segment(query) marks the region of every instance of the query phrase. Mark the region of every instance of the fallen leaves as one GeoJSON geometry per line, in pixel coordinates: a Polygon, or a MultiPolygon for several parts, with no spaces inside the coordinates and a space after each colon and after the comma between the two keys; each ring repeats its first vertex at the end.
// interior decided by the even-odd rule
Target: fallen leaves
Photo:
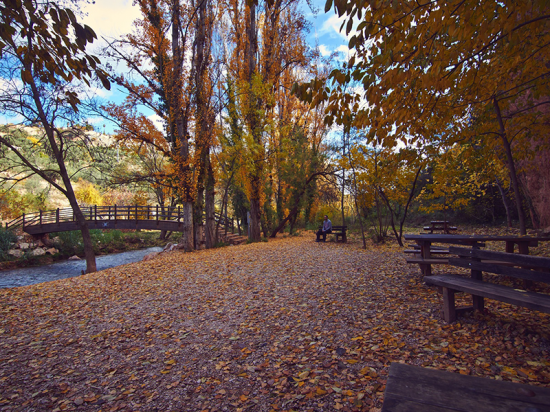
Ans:
{"type": "Polygon", "coordinates": [[[460,373],[550,386],[550,324],[548,315],[488,301],[489,314],[471,316],[449,326],[440,321],[440,296],[422,284],[416,268],[406,265],[401,249],[393,247],[362,251],[357,244],[319,244],[307,237],[185,254],[180,252],[74,279],[0,291],[0,410],[90,410],[119,411],[180,410],[221,410],[288,411],[292,410],[341,411],[377,410],[381,407],[389,363],[398,361],[460,373]]]}

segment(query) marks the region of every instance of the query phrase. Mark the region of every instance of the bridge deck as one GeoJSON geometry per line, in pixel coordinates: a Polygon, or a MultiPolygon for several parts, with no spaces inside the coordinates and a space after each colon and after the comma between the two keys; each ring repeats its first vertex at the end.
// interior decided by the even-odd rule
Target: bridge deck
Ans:
{"type": "MultiPolygon", "coordinates": [[[[90,229],[133,229],[179,231],[183,231],[183,214],[180,207],[141,206],[116,206],[94,206],[82,208],[90,229]]],[[[39,235],[56,232],[79,230],[71,208],[52,211],[41,211],[36,213],[24,215],[6,224],[7,229],[21,227],[27,233],[33,235],[39,235]]],[[[233,231],[233,220],[225,218],[219,214],[215,214],[215,219],[223,226],[233,231]]]]}

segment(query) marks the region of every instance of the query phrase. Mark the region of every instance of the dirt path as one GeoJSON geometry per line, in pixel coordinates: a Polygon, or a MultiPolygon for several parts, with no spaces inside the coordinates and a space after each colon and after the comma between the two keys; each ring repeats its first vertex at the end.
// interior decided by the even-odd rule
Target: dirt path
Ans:
{"type": "Polygon", "coordinates": [[[401,249],[384,248],[362,251],[357,244],[314,243],[311,235],[256,244],[190,253],[174,252],[149,261],[127,265],[80,277],[21,288],[0,290],[0,410],[16,411],[62,410],[103,411],[246,411],[296,410],[327,411],[375,410],[381,407],[389,363],[396,361],[480,376],[550,386],[550,316],[489,301],[487,315],[475,315],[449,326],[439,320],[440,296],[422,284],[418,270],[406,264],[401,249]]]}

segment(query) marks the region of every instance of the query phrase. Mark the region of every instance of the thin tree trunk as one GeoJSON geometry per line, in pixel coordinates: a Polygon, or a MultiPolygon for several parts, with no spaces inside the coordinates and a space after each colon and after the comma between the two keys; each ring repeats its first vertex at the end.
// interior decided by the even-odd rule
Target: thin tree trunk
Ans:
{"type": "Polygon", "coordinates": [[[360,224],[361,233],[363,244],[363,249],[367,249],[365,233],[363,223],[360,212],[357,199],[357,189],[356,174],[351,155],[350,151],[348,149],[348,157],[352,171],[352,175],[354,188],[353,187],[354,195],[353,193],[354,198],[354,202],[357,216],[360,224]]]}
{"type": "Polygon", "coordinates": [[[64,153],[60,149],[55,138],[55,133],[54,126],[48,122],[41,99],[41,94],[33,80],[30,84],[34,100],[39,114],[40,120],[44,128],[53,153],[60,170],[59,171],[61,177],[65,188],[62,192],[67,198],[73,210],[74,215],[81,232],[83,240],[84,250],[87,267],[86,272],[91,273],[97,271],[95,256],[88,226],[85,218],[78,204],[64,160],[64,153]]]}
{"type": "Polygon", "coordinates": [[[501,114],[500,108],[495,96],[493,100],[495,110],[497,118],[499,124],[501,141],[505,150],[508,169],[514,193],[520,226],[520,235],[526,235],[526,227],[525,216],[522,205],[522,195],[520,189],[516,170],[510,143],[507,138],[505,129],[501,114]]]}
{"type": "Polygon", "coordinates": [[[506,194],[498,178],[496,178],[496,184],[498,188],[501,195],[501,196],[505,210],[507,219],[507,227],[510,228],[512,227],[512,221],[511,217],[510,208],[506,194]]]}

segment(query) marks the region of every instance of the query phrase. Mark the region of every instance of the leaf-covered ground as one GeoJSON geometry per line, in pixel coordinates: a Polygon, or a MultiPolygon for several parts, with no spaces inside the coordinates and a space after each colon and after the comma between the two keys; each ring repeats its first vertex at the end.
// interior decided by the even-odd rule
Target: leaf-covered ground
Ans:
{"type": "Polygon", "coordinates": [[[71,279],[0,291],[0,410],[19,411],[67,410],[98,411],[291,411],[376,410],[381,407],[390,362],[400,362],[468,374],[550,387],[550,324],[548,315],[487,300],[487,314],[471,315],[449,326],[440,319],[441,295],[424,285],[417,267],[406,264],[402,248],[385,246],[362,251],[359,244],[314,243],[312,234],[269,242],[190,253],[174,252],[149,260],[71,279]]]}

